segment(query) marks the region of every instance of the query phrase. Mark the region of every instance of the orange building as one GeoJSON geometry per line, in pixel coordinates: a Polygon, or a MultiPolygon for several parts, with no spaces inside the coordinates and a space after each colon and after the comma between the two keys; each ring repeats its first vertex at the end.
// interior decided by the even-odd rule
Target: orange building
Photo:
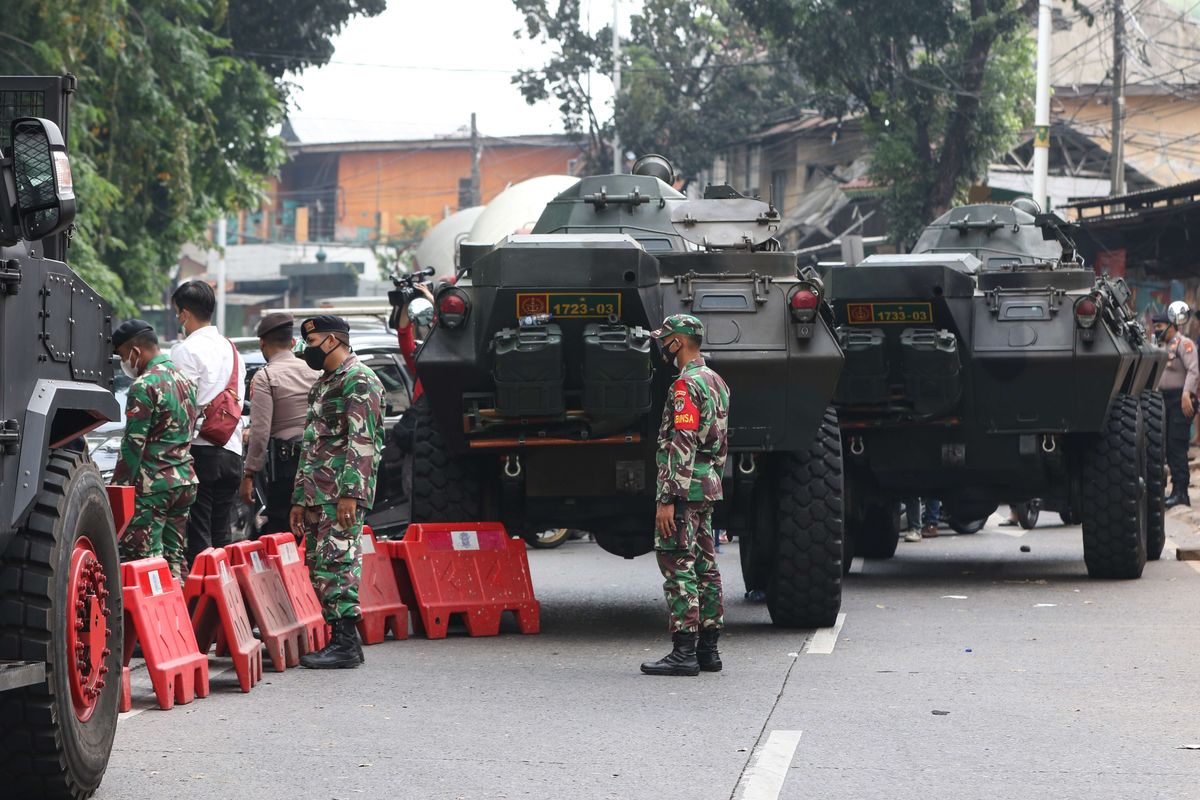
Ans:
{"type": "MultiPolygon", "coordinates": [[[[264,214],[246,221],[247,230],[258,231],[268,241],[310,241],[369,242],[397,233],[401,217],[427,217],[432,225],[470,202],[471,146],[469,138],[445,138],[428,140],[307,144],[292,140],[288,142],[290,160],[284,166],[264,214]]],[[[583,148],[566,135],[535,135],[508,137],[480,137],[480,200],[485,204],[510,184],[547,174],[573,174],[582,162],[583,148]]]]}

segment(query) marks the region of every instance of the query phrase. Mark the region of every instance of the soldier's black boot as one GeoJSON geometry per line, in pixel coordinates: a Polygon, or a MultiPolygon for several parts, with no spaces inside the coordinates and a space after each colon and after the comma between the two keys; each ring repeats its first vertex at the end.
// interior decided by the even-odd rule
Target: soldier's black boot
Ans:
{"type": "Polygon", "coordinates": [[[355,620],[342,619],[333,624],[330,642],[325,648],[301,657],[300,662],[301,666],[312,669],[343,669],[354,668],[365,662],[358,636],[355,620]]]}
{"type": "Polygon", "coordinates": [[[718,641],[721,630],[713,628],[714,629],[702,629],[699,633],[696,651],[699,669],[706,672],[720,672],[723,667],[718,648],[718,641]]]}
{"type": "Polygon", "coordinates": [[[1190,507],[1190,498],[1186,492],[1177,492],[1172,494],[1165,500],[1165,508],[1171,508],[1178,505],[1185,505],[1190,507]]]}
{"type": "Polygon", "coordinates": [[[641,665],[641,671],[648,675],[679,676],[698,676],[700,669],[696,649],[697,633],[678,632],[673,635],[673,651],[657,662],[646,662],[641,665]]]}

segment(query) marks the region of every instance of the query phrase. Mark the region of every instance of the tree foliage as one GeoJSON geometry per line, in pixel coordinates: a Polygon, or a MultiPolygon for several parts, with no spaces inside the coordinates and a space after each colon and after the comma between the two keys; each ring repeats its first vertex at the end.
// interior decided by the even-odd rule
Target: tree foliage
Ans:
{"type": "Polygon", "coordinates": [[[789,59],[813,87],[816,107],[833,116],[862,116],[871,147],[873,178],[887,189],[886,206],[895,240],[909,242],[919,229],[948,208],[973,183],[984,177],[990,158],[1011,145],[1022,126],[1032,120],[1033,48],[1029,23],[1038,3],[1020,0],[734,0],[747,17],[769,35],[773,50],[789,59]]]}
{"type": "Polygon", "coordinates": [[[252,59],[274,78],[280,78],[289,72],[297,72],[306,67],[326,64],[332,56],[334,49],[331,39],[354,16],[373,17],[386,9],[386,0],[224,0],[228,7],[222,32],[232,43],[235,53],[252,59]]]}
{"type": "Polygon", "coordinates": [[[397,274],[406,274],[411,272],[414,266],[415,252],[431,228],[431,220],[428,216],[412,215],[397,215],[395,219],[396,227],[395,232],[381,240],[371,244],[377,263],[380,279],[386,280],[397,274]]]}
{"type": "MultiPolygon", "coordinates": [[[[284,87],[272,67],[233,53],[231,41],[221,32],[231,29],[228,13],[251,6],[271,7],[280,30],[302,38],[285,45],[294,51],[315,53],[307,63],[320,62],[319,31],[331,35],[344,20],[317,16],[299,23],[299,15],[315,3],[306,0],[203,0],[25,0],[19,13],[4,13],[0,74],[75,74],[80,81],[72,103],[69,140],[80,206],[70,259],[85,278],[123,313],[132,313],[135,303],[157,301],[184,244],[203,241],[210,222],[224,212],[258,207],[266,178],[281,164],[285,151],[274,133],[285,112],[284,87]]],[[[381,4],[382,0],[340,3],[354,9],[381,4]]]]}
{"type": "Polygon", "coordinates": [[[549,0],[513,0],[525,20],[525,28],[516,35],[555,43],[555,51],[544,68],[520,71],[513,79],[529,103],[556,99],[567,130],[587,134],[589,170],[606,172],[611,162],[610,140],[615,125],[623,149],[637,153],[658,152],[668,155],[685,176],[709,167],[716,152],[755,128],[770,116],[791,110],[797,91],[797,82],[768,62],[765,44],[727,0],[646,0],[640,12],[631,17],[629,34],[622,37],[622,91],[615,105],[615,118],[593,105],[590,78],[612,78],[611,25],[588,34],[580,18],[580,0],[561,0],[552,9],[549,0]]]}

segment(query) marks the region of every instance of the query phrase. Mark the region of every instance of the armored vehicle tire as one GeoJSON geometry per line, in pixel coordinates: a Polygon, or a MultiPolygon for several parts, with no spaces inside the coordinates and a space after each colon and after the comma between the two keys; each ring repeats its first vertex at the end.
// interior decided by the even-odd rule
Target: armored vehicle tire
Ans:
{"type": "Polygon", "coordinates": [[[833,626],[841,605],[843,529],[843,480],[840,436],[835,410],[828,409],[809,451],[782,454],[778,462],[778,505],[776,557],[766,590],[768,610],[774,624],[783,627],[811,628],[833,626]]]}
{"type": "Polygon", "coordinates": [[[533,533],[526,537],[527,544],[536,549],[552,549],[562,546],[570,537],[571,528],[552,528],[544,531],[533,533]]]}
{"type": "Polygon", "coordinates": [[[479,471],[470,459],[452,455],[446,449],[442,435],[433,416],[427,396],[421,396],[412,408],[416,415],[413,434],[412,465],[412,509],[411,518],[413,522],[447,522],[480,519],[482,490],[479,471]]]}
{"type": "Polygon", "coordinates": [[[864,558],[879,559],[890,559],[896,554],[902,522],[899,504],[892,502],[883,504],[877,503],[866,506],[860,518],[851,522],[847,520],[846,538],[853,540],[853,554],[864,558]]]}
{"type": "Polygon", "coordinates": [[[1094,578],[1133,579],[1141,576],[1147,558],[1146,435],[1138,399],[1121,394],[1114,401],[1104,428],[1086,452],[1082,467],[1083,496],[1081,506],[1084,554],[1089,576],[1094,578]]]}
{"type": "Polygon", "coordinates": [[[741,570],[746,591],[766,591],[774,564],[773,558],[777,509],[775,488],[765,476],[754,483],[753,494],[753,529],[740,532],[737,537],[741,570]]]}
{"type": "Polygon", "coordinates": [[[1165,460],[1165,408],[1161,392],[1147,391],[1141,394],[1141,404],[1146,427],[1146,468],[1147,520],[1147,559],[1153,561],[1160,558],[1166,542],[1165,517],[1166,465],[1165,460]]]}
{"type": "Polygon", "coordinates": [[[1016,512],[1019,526],[1025,530],[1030,530],[1036,527],[1040,514],[1040,509],[1041,501],[1038,499],[1032,499],[1022,503],[1014,504],[1013,508],[1016,512]]]}
{"type": "Polygon", "coordinates": [[[17,532],[0,559],[0,658],[46,663],[46,683],[0,693],[0,724],[5,734],[0,753],[0,783],[12,796],[80,800],[91,796],[100,783],[108,763],[117,724],[123,633],[119,558],[110,507],[99,472],[84,454],[54,451],[49,458],[44,482],[26,526],[17,532]]]}
{"type": "Polygon", "coordinates": [[[953,516],[949,522],[950,527],[958,534],[963,535],[968,535],[977,533],[986,525],[986,518],[971,520],[961,520],[953,516]]]}

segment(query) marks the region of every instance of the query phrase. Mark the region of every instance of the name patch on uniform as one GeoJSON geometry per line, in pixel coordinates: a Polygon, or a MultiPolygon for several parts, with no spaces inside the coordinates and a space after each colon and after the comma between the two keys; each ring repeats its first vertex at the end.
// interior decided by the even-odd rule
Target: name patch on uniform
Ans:
{"type": "Polygon", "coordinates": [[[699,426],[699,412],[689,394],[686,383],[682,380],[677,380],[674,385],[672,395],[674,407],[674,426],[676,430],[696,431],[699,426]]]}

